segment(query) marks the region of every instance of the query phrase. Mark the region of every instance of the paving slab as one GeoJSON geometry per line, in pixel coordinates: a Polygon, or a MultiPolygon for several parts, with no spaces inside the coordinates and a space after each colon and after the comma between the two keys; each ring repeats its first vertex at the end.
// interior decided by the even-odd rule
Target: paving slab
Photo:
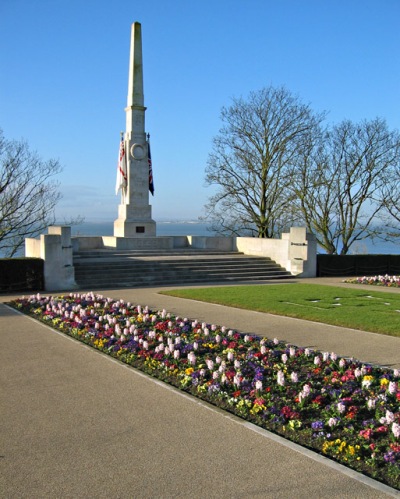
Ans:
{"type": "MultiPolygon", "coordinates": [[[[122,498],[240,498],[371,498],[400,497],[396,491],[299,447],[155,380],[0,304],[0,378],[1,382],[0,425],[0,496],[7,498],[109,497],[122,498]]],[[[159,295],[158,289],[106,290],[104,295],[174,312],[181,315],[246,331],[284,338],[297,344],[325,349],[387,365],[400,366],[399,339],[305,322],[159,295]]],[[[10,297],[2,296],[0,301],[8,301],[10,297]]]]}

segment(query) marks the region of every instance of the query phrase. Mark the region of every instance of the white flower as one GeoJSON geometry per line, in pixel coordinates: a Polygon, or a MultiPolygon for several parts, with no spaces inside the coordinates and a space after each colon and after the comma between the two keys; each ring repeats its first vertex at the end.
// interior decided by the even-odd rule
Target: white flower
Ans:
{"type": "Polygon", "coordinates": [[[263,385],[261,380],[257,380],[255,384],[256,391],[257,390],[261,390],[263,389],[263,385]]]}
{"type": "Polygon", "coordinates": [[[188,360],[190,364],[195,365],[196,361],[196,357],[193,351],[191,352],[189,352],[187,356],[188,360]]]}
{"type": "Polygon", "coordinates": [[[299,382],[298,381],[298,374],[296,372],[292,372],[291,375],[291,381],[295,383],[299,382]]]}
{"type": "Polygon", "coordinates": [[[335,424],[336,426],[339,420],[337,418],[333,417],[329,419],[328,424],[331,427],[335,426],[335,424]]]}
{"type": "Polygon", "coordinates": [[[346,411],[346,406],[341,402],[340,401],[337,405],[337,409],[340,414],[341,414],[346,411]]]}
{"type": "Polygon", "coordinates": [[[286,364],[287,360],[288,360],[288,356],[286,354],[282,354],[281,359],[284,364],[286,364]]]}
{"type": "Polygon", "coordinates": [[[277,381],[278,385],[283,386],[285,385],[285,381],[284,374],[280,369],[277,374],[277,381]]]}
{"type": "Polygon", "coordinates": [[[393,413],[387,409],[385,417],[386,416],[387,425],[388,424],[389,424],[395,421],[395,417],[393,413]]]}
{"type": "Polygon", "coordinates": [[[394,422],[392,426],[392,431],[395,437],[396,438],[400,438],[400,425],[394,422]]]}

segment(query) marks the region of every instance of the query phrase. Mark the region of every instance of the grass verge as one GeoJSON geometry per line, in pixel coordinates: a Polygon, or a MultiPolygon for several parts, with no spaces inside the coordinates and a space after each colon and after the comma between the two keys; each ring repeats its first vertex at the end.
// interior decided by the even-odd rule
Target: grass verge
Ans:
{"type": "Polygon", "coordinates": [[[400,294],[391,294],[370,290],[325,286],[321,285],[296,283],[292,284],[238,286],[183,289],[162,291],[161,294],[196,300],[250,310],[297,318],[393,336],[400,337],[400,294]]]}

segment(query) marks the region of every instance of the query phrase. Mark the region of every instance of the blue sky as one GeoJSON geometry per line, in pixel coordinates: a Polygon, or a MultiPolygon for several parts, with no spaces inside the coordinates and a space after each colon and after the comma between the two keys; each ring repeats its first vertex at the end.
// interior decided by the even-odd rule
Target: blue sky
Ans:
{"type": "Polygon", "coordinates": [[[230,104],[232,97],[245,96],[268,85],[285,86],[316,111],[329,111],[329,121],[373,119],[378,116],[385,119],[391,129],[400,129],[400,2],[396,0],[158,0],[121,0],[117,2],[92,0],[0,0],[0,126],[8,139],[25,139],[44,159],[58,158],[65,169],[59,177],[63,198],[56,209],[59,220],[80,214],[88,221],[114,221],[120,197],[115,195],[115,180],[120,130],[124,130],[128,79],[130,27],[133,21],[142,23],[146,127],[151,136],[155,197],[150,197],[155,221],[195,219],[202,214],[204,206],[213,190],[204,186],[205,169],[213,138],[221,126],[220,109],[230,104]]]}

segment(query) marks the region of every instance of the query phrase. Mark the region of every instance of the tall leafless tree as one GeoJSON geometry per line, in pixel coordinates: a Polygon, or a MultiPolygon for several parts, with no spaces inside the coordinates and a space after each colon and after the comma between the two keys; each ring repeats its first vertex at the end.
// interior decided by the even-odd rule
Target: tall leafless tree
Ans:
{"type": "Polygon", "coordinates": [[[293,171],[300,160],[299,155],[316,131],[324,118],[324,113],[316,114],[296,96],[284,88],[267,87],[257,92],[252,92],[246,100],[242,98],[233,99],[232,106],[222,108],[221,115],[223,125],[213,142],[213,150],[209,157],[206,172],[206,185],[217,185],[217,192],[210,199],[206,209],[206,218],[213,224],[213,229],[222,234],[255,235],[261,238],[273,238],[299,218],[294,205],[294,193],[291,188],[293,171]]]}
{"type": "MultiPolygon", "coordinates": [[[[295,175],[294,189],[299,207],[308,229],[315,234],[319,245],[331,254],[347,254],[354,243],[372,237],[385,237],[385,200],[382,194],[389,179],[393,178],[394,174],[400,163],[400,134],[396,131],[389,131],[385,120],[378,119],[356,123],[346,120],[339,124],[331,127],[315,141],[310,143],[306,154],[295,175]]],[[[399,200],[399,191],[397,187],[397,195],[399,200]]]]}
{"type": "Polygon", "coordinates": [[[58,184],[53,178],[62,170],[59,161],[52,159],[46,161],[42,160],[36,152],[32,152],[25,141],[6,140],[0,128],[0,251],[6,256],[10,257],[14,256],[23,244],[26,237],[35,237],[49,225],[54,224],[54,209],[60,197],[58,184]]]}

